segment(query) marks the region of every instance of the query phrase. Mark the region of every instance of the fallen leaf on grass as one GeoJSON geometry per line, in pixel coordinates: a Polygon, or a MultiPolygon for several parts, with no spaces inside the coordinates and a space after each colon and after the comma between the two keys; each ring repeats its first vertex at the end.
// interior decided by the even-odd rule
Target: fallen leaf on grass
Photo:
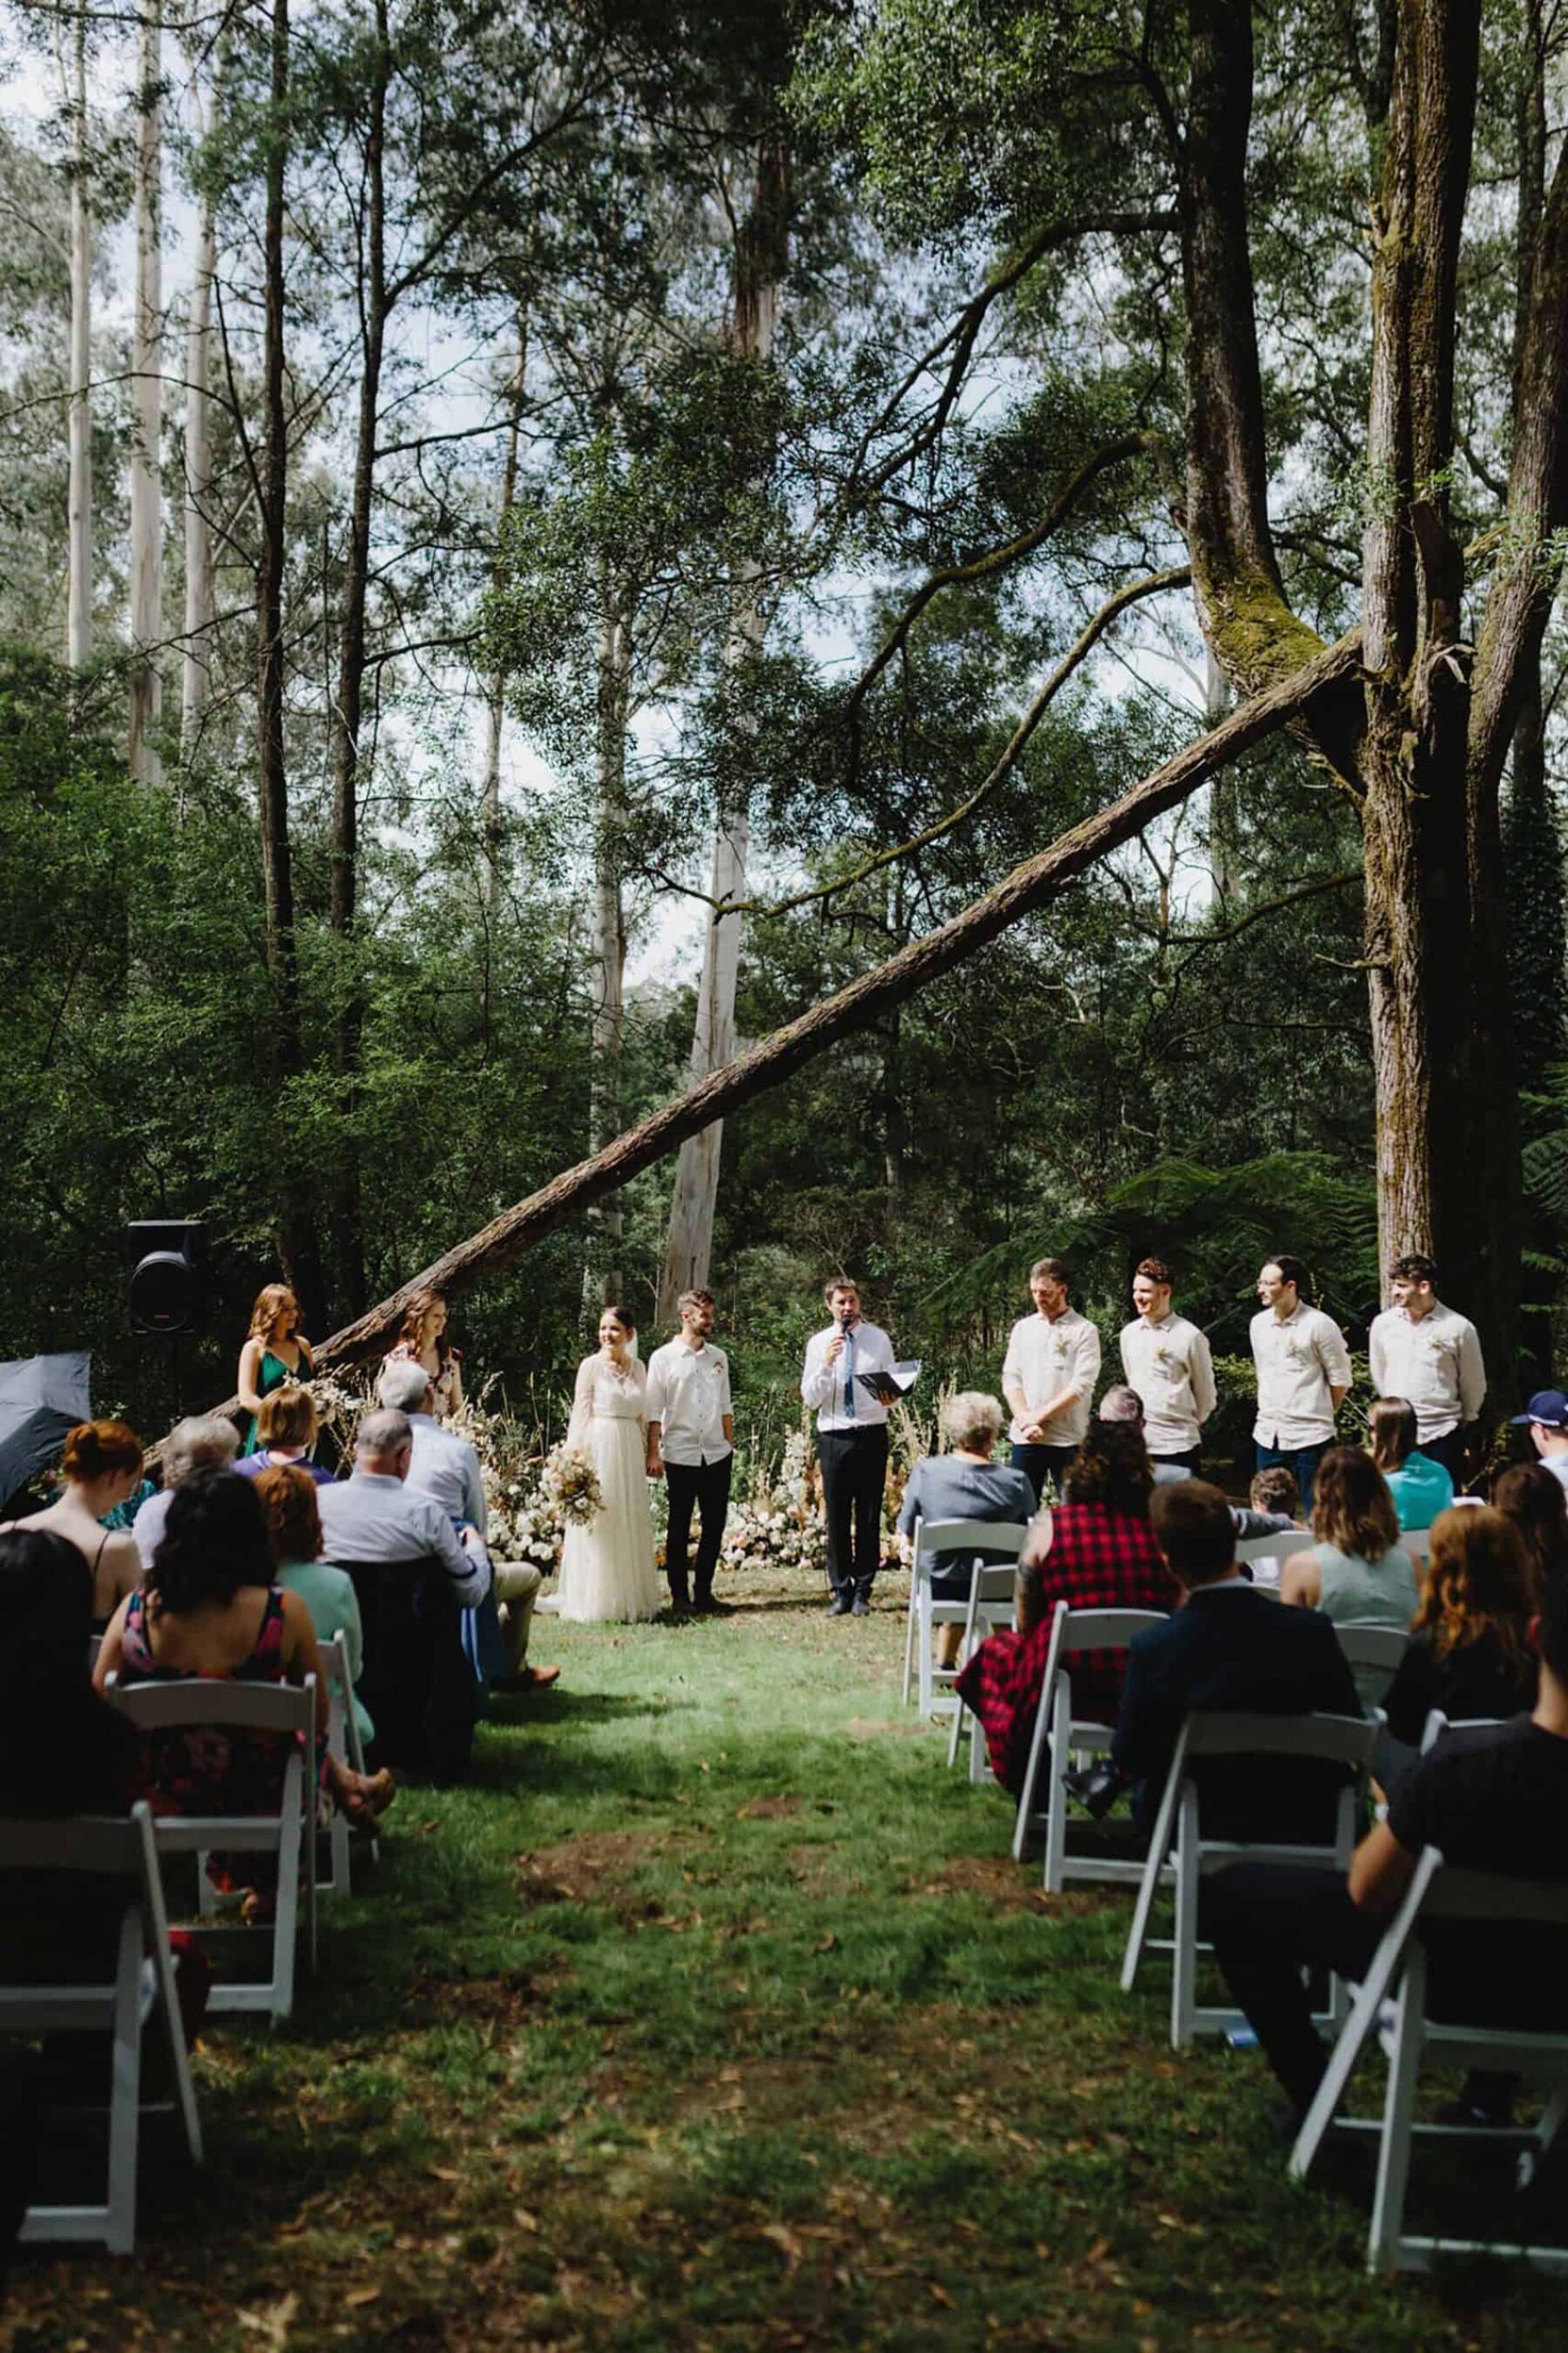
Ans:
{"type": "Polygon", "coordinates": [[[758,2235],[774,2243],[784,2255],[788,2270],[792,2272],[796,2268],[804,2251],[800,2241],[787,2226],[780,2221],[760,2226],[758,2235]]]}
{"type": "Polygon", "coordinates": [[[523,2231],[537,2233],[541,2227],[538,2217],[527,2209],[520,2207],[513,2210],[513,2219],[516,2225],[523,2231]]]}
{"type": "Polygon", "coordinates": [[[950,2294],[939,2282],[927,2282],[928,2289],[933,2300],[945,2307],[952,2308],[952,2299],[950,2294]]]}
{"type": "Polygon", "coordinates": [[[297,2294],[290,2292],[279,2302],[258,2312],[238,2308],[236,2316],[240,2325],[263,2337],[275,2353],[285,2353],[291,2327],[299,2310],[300,2300],[297,2294]]]}
{"type": "Polygon", "coordinates": [[[815,1951],[820,1954],[826,1954],[837,1949],[839,1940],[835,1932],[828,1932],[815,1947],[815,1951]]]}
{"type": "Polygon", "coordinates": [[[354,2308],[365,2306],[378,2300],[382,2292],[378,2285],[352,2290],[342,2298],[346,2307],[354,2308]]]}
{"type": "Polygon", "coordinates": [[[433,2178],[448,2182],[457,2182],[464,2179],[459,2169],[437,2166],[432,2166],[428,2169],[433,2178]]]}

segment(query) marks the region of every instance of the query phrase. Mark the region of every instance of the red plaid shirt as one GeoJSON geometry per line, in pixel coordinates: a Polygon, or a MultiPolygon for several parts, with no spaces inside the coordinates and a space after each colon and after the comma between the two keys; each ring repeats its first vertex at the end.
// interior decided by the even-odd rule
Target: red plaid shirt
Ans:
{"type": "MultiPolygon", "coordinates": [[[[1053,1508],[1051,1548],[1036,1576],[1045,1614],[1027,1635],[1005,1629],[985,1640],[959,1677],[959,1692],[982,1720],[993,1772],[1016,1795],[1022,1786],[1040,1700],[1057,1602],[1065,1600],[1071,1609],[1140,1609],[1170,1612],[1181,1599],[1181,1588],[1161,1556],[1149,1523],[1100,1504],[1073,1504],[1053,1508]]],[[[1121,1649],[1074,1652],[1070,1663],[1074,1715],[1079,1720],[1116,1723],[1127,1656],[1121,1649]]]]}

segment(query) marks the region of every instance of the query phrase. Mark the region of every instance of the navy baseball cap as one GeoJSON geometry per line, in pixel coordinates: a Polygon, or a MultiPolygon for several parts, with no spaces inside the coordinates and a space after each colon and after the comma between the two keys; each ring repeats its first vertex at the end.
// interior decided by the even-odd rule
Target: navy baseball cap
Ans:
{"type": "Polygon", "coordinates": [[[1531,1395],[1526,1412],[1510,1418],[1514,1426],[1540,1425],[1556,1430],[1568,1430],[1568,1395],[1560,1390],[1551,1389],[1531,1395]]]}

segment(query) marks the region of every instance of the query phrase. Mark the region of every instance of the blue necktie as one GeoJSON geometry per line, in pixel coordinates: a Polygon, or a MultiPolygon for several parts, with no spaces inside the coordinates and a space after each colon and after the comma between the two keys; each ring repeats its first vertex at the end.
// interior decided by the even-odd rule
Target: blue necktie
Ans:
{"type": "Polygon", "coordinates": [[[845,1364],[844,1409],[846,1414],[853,1418],[855,1411],[853,1357],[854,1344],[852,1332],[847,1327],[845,1333],[844,1360],[845,1364]]]}

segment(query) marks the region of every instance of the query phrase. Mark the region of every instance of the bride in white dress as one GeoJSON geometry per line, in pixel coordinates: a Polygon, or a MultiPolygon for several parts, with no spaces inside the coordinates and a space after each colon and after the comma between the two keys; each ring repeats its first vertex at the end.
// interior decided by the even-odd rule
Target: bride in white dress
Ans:
{"type": "Polygon", "coordinates": [[[604,1497],[603,1508],[586,1527],[569,1524],[564,1535],[556,1616],[582,1622],[625,1622],[655,1618],[663,1603],[658,1573],[647,1472],[646,1369],[632,1353],[637,1329],[625,1310],[610,1306],[599,1320],[599,1350],[581,1362],[566,1443],[593,1460],[604,1497]]]}

